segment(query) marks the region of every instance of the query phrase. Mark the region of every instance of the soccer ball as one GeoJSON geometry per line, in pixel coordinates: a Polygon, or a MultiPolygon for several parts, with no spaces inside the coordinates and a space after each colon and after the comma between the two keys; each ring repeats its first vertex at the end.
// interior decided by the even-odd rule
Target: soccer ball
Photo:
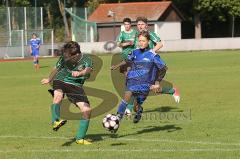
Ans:
{"type": "Polygon", "coordinates": [[[107,115],[103,118],[103,119],[102,123],[104,128],[108,130],[109,131],[114,132],[119,128],[119,124],[120,120],[119,117],[113,114],[109,114],[107,115]]]}

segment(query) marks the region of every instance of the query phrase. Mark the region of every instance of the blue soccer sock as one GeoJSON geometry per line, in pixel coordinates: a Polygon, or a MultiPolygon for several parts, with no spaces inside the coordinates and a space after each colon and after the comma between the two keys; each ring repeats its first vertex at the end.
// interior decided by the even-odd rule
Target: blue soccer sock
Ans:
{"type": "Polygon", "coordinates": [[[117,114],[121,115],[118,117],[122,118],[124,114],[128,103],[126,101],[122,100],[118,107],[118,108],[117,114]]]}

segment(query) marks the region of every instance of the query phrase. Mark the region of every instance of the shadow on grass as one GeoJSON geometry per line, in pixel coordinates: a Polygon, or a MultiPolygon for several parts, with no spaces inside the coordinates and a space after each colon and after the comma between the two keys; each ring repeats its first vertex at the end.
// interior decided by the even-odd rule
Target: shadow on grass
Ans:
{"type": "Polygon", "coordinates": [[[125,143],[119,142],[121,143],[114,143],[110,145],[112,146],[119,146],[128,145],[125,143]]]}
{"type": "Polygon", "coordinates": [[[49,68],[51,66],[40,66],[40,68],[49,68]]]}
{"type": "Polygon", "coordinates": [[[144,110],[144,113],[146,113],[149,112],[147,113],[152,112],[182,112],[184,111],[179,109],[179,108],[168,106],[164,106],[160,107],[148,110],[144,110]]]}
{"type": "Polygon", "coordinates": [[[174,125],[166,125],[162,126],[150,126],[146,127],[141,130],[136,132],[137,133],[128,134],[120,136],[117,137],[122,137],[134,135],[149,133],[160,131],[164,131],[171,132],[178,131],[182,129],[181,127],[178,127],[174,125]]]}

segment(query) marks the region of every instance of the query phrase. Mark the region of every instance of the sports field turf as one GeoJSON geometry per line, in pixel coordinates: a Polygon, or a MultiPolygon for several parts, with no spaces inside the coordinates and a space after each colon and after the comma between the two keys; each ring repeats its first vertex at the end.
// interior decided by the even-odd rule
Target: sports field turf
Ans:
{"type": "MultiPolygon", "coordinates": [[[[64,158],[102,158],[106,159],[121,158],[173,158],[180,159],[207,158],[211,159],[216,158],[239,158],[240,154],[240,96],[240,51],[213,51],[211,52],[188,52],[161,54],[161,56],[166,62],[169,68],[166,79],[177,85],[181,93],[181,102],[177,105],[174,101],[171,96],[166,95],[149,97],[144,104],[145,115],[142,121],[134,125],[130,119],[125,119],[121,124],[117,135],[112,135],[102,127],[102,119],[105,115],[101,115],[91,121],[88,133],[87,138],[93,140],[93,144],[85,146],[75,144],[72,139],[76,132],[78,121],[70,121],[56,133],[52,131],[50,123],[50,111],[51,97],[47,92],[48,86],[43,86],[39,83],[42,78],[47,76],[57,59],[40,59],[41,67],[40,72],[35,72],[30,61],[6,62],[0,63],[0,133],[0,159],[9,158],[22,158],[26,159],[41,158],[55,158],[59,159],[64,158]]],[[[111,62],[111,55],[103,55],[99,57],[103,60],[103,67],[94,82],[85,83],[87,86],[110,91],[116,93],[111,80],[109,67],[111,62]]],[[[89,98],[93,108],[102,100],[91,97],[89,98]]],[[[109,112],[115,113],[116,107],[109,112]]]]}

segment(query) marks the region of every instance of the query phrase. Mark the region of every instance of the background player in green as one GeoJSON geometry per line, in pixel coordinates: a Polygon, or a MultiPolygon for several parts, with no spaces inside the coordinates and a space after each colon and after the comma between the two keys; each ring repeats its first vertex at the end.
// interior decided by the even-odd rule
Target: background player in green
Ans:
{"type": "MultiPolygon", "coordinates": [[[[150,36],[149,47],[149,48],[153,49],[154,52],[159,51],[163,46],[162,42],[161,41],[160,36],[154,32],[153,32],[149,30],[148,29],[148,25],[147,20],[148,22],[147,18],[143,17],[137,17],[136,21],[137,25],[137,29],[138,29],[137,35],[141,32],[144,31],[148,31],[150,36]]],[[[138,38],[137,38],[138,36],[136,36],[134,43],[135,46],[133,47],[138,48],[138,38]]]]}
{"type": "Polygon", "coordinates": [[[84,139],[89,125],[90,116],[91,112],[90,105],[87,97],[82,87],[86,79],[90,77],[90,73],[92,70],[92,61],[89,56],[85,55],[81,53],[79,43],[71,41],[64,45],[62,50],[63,54],[59,59],[54,70],[52,72],[48,78],[42,79],[41,84],[47,84],[53,81],[53,85],[54,93],[53,103],[51,107],[52,118],[53,130],[57,131],[57,130],[67,122],[60,118],[60,104],[63,98],[64,94],[68,97],[69,101],[76,105],[80,109],[84,116],[80,119],[79,128],[76,135],[76,144],[90,144],[92,143],[84,139]]]}
{"type": "Polygon", "coordinates": [[[136,36],[136,30],[132,29],[131,24],[131,19],[129,18],[124,18],[123,20],[124,30],[120,32],[120,34],[118,36],[117,40],[118,46],[122,48],[121,56],[123,60],[125,60],[129,57],[128,56],[134,48],[134,43],[136,36]]]}

